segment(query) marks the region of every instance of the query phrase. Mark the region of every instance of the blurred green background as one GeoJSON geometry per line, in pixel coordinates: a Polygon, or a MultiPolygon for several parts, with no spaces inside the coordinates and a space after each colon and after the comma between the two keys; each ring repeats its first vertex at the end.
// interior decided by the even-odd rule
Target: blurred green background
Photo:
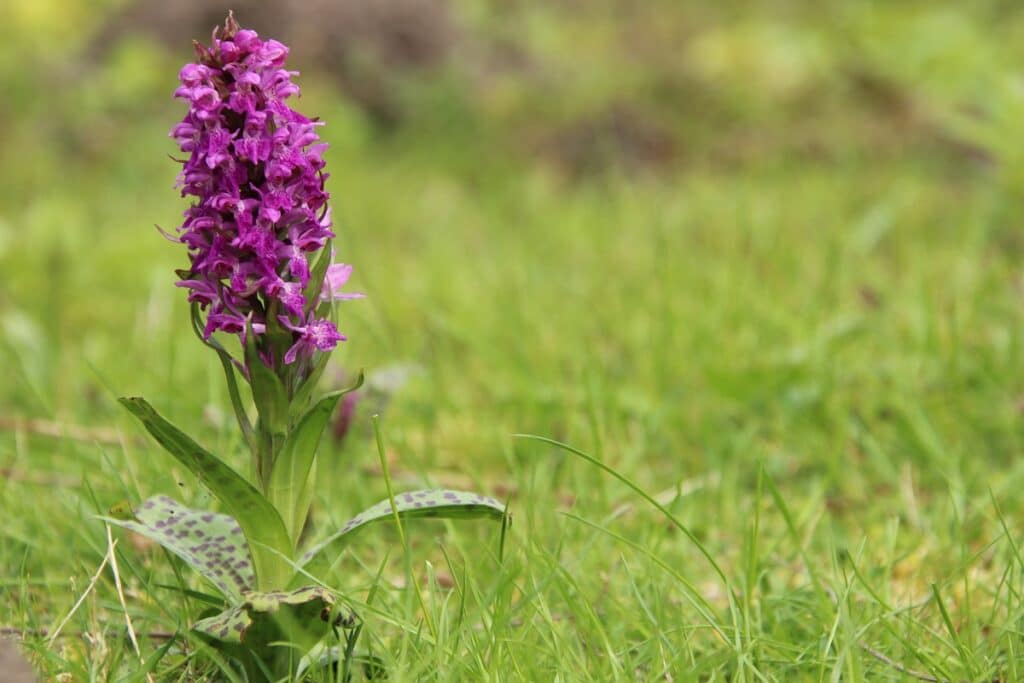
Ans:
{"type": "MultiPolygon", "coordinates": [[[[1023,247],[1015,219],[1024,173],[1019,117],[1024,111],[1024,86],[1020,74],[1024,15],[1014,3],[730,2],[713,7],[674,2],[483,2],[428,0],[235,3],[240,21],[292,44],[291,66],[302,71],[301,111],[324,118],[341,258],[356,264],[357,285],[370,299],[345,309],[352,342],[339,355],[345,365],[373,367],[391,359],[421,362],[461,389],[443,401],[470,401],[475,409],[513,417],[503,402],[527,391],[562,401],[595,380],[656,411],[687,411],[730,392],[707,377],[712,367],[729,373],[763,361],[782,344],[808,344],[808,333],[845,318],[882,319],[867,342],[888,350],[914,332],[899,297],[957,298],[957,264],[984,279],[1023,247]],[[902,281],[904,259],[914,259],[913,282],[902,281]],[[701,381],[701,400],[681,400],[701,381]]],[[[149,362],[154,334],[182,341],[171,352],[192,356],[180,293],[170,283],[185,254],[156,235],[151,226],[175,227],[184,204],[173,188],[175,148],[165,135],[184,110],[171,96],[192,35],[203,39],[224,11],[211,2],[9,2],[0,25],[3,144],[0,148],[0,309],[8,352],[18,357],[0,398],[22,412],[56,415],[79,411],[97,378],[80,366],[154,385],[188,386],[191,366],[149,362]]],[[[1016,307],[1016,300],[1001,297],[987,305],[1016,307]]]]}
{"type": "MultiPolygon", "coordinates": [[[[882,549],[869,540],[866,561],[899,596],[960,580],[948,559],[980,553],[1001,529],[990,513],[990,490],[1011,516],[1024,511],[1021,412],[1024,408],[1021,335],[1024,166],[1024,5],[996,0],[954,3],[856,0],[689,3],[674,1],[286,0],[231,4],[241,24],[287,42],[303,93],[298,110],[323,118],[339,259],[356,265],[352,288],[369,295],[342,310],[338,371],[404,365],[418,369],[385,415],[385,431],[404,467],[430,481],[465,481],[512,499],[539,544],[558,536],[544,510],[570,504],[599,518],[626,495],[593,472],[508,438],[517,431],[560,438],[600,456],[653,490],[697,477],[705,489],[681,512],[724,565],[732,567],[752,509],[757,467],[762,464],[804,520],[825,518],[823,538],[808,530],[806,551],[824,564],[901,521],[882,549]]],[[[226,8],[200,1],[8,0],[0,6],[0,403],[0,469],[9,475],[0,496],[10,523],[3,545],[9,575],[68,575],[91,546],[82,521],[38,535],[59,513],[25,502],[56,476],[75,492],[58,506],[77,515],[117,502],[126,492],[101,480],[127,476],[143,495],[167,489],[178,479],[126,445],[127,455],[34,433],[29,418],[92,429],[128,428],[112,397],[143,393],[171,418],[225,447],[232,445],[216,360],[191,336],[183,293],[172,285],[186,254],[151,227],[175,228],[186,205],[173,187],[177,167],[167,132],[185,111],[171,96],[193,36],[205,41],[226,8]],[[81,475],[90,474],[96,494],[78,495],[81,475]]],[[[976,624],[978,656],[957,672],[1007,671],[1004,641],[1019,610],[976,624]]],[[[352,464],[372,465],[374,453],[362,432],[335,481],[353,482],[352,464]]],[[[50,597],[8,599],[9,614],[59,614],[50,597]]],[[[682,566],[695,556],[686,544],[668,543],[658,551],[682,566]]],[[[779,516],[764,525],[785,545],[786,528],[779,516]]],[[[350,494],[364,503],[381,497],[375,488],[350,494]]],[[[794,626],[783,639],[814,639],[794,626]]]]}

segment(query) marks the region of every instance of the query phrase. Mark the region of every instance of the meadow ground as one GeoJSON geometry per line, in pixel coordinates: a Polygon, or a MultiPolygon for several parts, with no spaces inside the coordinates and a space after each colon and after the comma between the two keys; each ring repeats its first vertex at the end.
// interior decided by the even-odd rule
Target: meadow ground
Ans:
{"type": "MultiPolygon", "coordinates": [[[[663,2],[628,19],[653,35],[649,55],[616,42],[623,20],[607,7],[569,19],[558,10],[525,5],[511,18],[465,2],[465,20],[481,36],[517,35],[535,67],[485,88],[456,70],[403,84],[400,99],[413,115],[385,133],[304,63],[302,110],[324,118],[340,258],[356,267],[353,287],[368,297],[345,305],[336,373],[404,366],[409,378],[385,406],[363,405],[345,442],[324,442],[314,514],[314,535],[386,495],[368,419],[378,407],[395,485],[476,488],[509,501],[515,519],[499,562],[497,528],[487,523],[411,522],[410,573],[389,528],[363,537],[340,561],[332,584],[361,609],[364,647],[382,660],[392,680],[877,680],[1024,680],[1024,459],[1024,347],[1023,332],[1024,99],[1019,79],[1024,16],[994,1],[969,8],[835,3],[827,21],[807,11],[700,14],[663,2]],[[519,433],[567,443],[627,478],[665,509],[573,452],[519,433]],[[686,50],[674,55],[656,30],[675,21],[686,28],[686,50]],[[409,585],[421,581],[428,619],[409,585]]],[[[168,492],[199,506],[209,497],[116,406],[117,395],[142,395],[220,454],[241,453],[216,358],[192,337],[184,297],[172,282],[185,254],[150,227],[176,225],[180,211],[166,131],[182,113],[168,98],[185,49],[172,53],[131,37],[96,64],[70,67],[44,45],[77,54],[84,2],[16,11],[3,33],[4,137],[0,166],[0,623],[47,680],[145,680],[213,680],[215,666],[163,646],[169,634],[184,633],[199,606],[169,589],[176,576],[158,550],[115,532],[125,603],[148,667],[142,667],[126,635],[123,605],[108,569],[89,585],[108,550],[106,530],[93,516],[120,502],[168,492]],[[46,637],[85,595],[58,639],[46,637]]]]}

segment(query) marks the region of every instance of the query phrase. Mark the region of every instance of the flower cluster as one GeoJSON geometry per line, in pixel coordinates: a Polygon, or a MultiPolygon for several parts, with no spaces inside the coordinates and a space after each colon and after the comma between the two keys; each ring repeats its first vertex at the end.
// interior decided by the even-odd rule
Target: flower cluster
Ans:
{"type": "Polygon", "coordinates": [[[244,343],[249,328],[259,339],[270,330],[291,334],[291,343],[278,350],[260,342],[261,355],[270,366],[279,358],[287,365],[320,351],[328,351],[345,338],[326,316],[330,309],[321,303],[358,296],[339,292],[352,267],[337,263],[318,275],[324,280],[311,286],[311,254],[326,248],[332,236],[323,154],[327,145],[320,143],[315,127],[321,124],[302,115],[286,105],[286,100],[300,91],[290,78],[298,73],[284,69],[288,48],[276,40],[261,40],[254,31],[241,29],[230,16],[223,29],[215,30],[210,48],[195,43],[198,60],[183,67],[175,96],[189,101],[188,115],[170,133],[187,155],[178,182],[183,195],[195,198],[176,239],[188,247],[192,267],[179,271],[179,286],[189,289],[189,299],[206,311],[204,335],[207,339],[215,331],[238,334],[244,343]]]}

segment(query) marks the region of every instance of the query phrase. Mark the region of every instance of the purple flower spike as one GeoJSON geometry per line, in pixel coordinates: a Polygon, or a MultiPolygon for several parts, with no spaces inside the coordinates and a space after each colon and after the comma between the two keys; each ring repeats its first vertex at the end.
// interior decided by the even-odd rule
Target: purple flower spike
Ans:
{"type": "Polygon", "coordinates": [[[178,230],[177,241],[188,246],[191,268],[179,271],[177,286],[190,290],[188,298],[206,312],[203,330],[206,338],[216,332],[236,334],[243,340],[248,328],[256,335],[261,357],[270,364],[283,360],[287,365],[316,351],[327,352],[346,339],[324,315],[321,303],[360,297],[338,291],[351,274],[351,265],[329,265],[321,287],[310,289],[312,254],[326,247],[333,236],[325,186],[324,149],[315,129],[322,123],[299,114],[285,102],[300,90],[290,79],[298,73],[284,68],[289,48],[274,40],[261,40],[255,31],[241,29],[230,14],[223,28],[215,30],[210,48],[196,44],[198,62],[185,65],[179,73],[180,86],[173,95],[190,103],[187,115],[169,134],[188,156],[177,181],[183,195],[195,198],[178,230]],[[292,335],[292,343],[270,348],[267,335],[268,314],[292,335]]]}

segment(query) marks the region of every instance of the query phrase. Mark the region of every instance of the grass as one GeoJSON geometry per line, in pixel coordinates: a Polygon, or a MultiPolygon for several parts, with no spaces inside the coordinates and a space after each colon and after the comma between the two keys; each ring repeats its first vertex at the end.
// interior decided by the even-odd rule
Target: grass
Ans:
{"type": "MultiPolygon", "coordinates": [[[[492,524],[409,522],[406,555],[394,529],[363,537],[339,562],[332,583],[365,618],[359,645],[380,659],[392,680],[1018,680],[1023,676],[1024,558],[1019,541],[1023,508],[1021,258],[1016,154],[1024,139],[997,116],[986,130],[985,160],[940,140],[885,150],[861,133],[880,125],[878,115],[855,108],[835,115],[826,155],[793,153],[781,139],[807,131],[769,118],[792,115],[773,99],[749,116],[767,121],[776,147],[714,162],[716,151],[741,142],[702,129],[694,162],[637,177],[619,169],[579,180],[508,152],[500,126],[466,131],[441,116],[380,140],[320,80],[306,78],[302,108],[325,118],[341,258],[356,265],[355,284],[369,298],[345,305],[338,368],[377,370],[401,362],[419,369],[381,412],[382,436],[395,489],[425,484],[477,489],[509,499],[514,519],[499,560],[500,532],[492,524]]],[[[203,607],[160,586],[178,582],[174,567],[159,550],[115,533],[123,603],[108,567],[89,583],[110,550],[104,527],[92,518],[116,503],[165,492],[198,506],[206,496],[116,405],[116,395],[141,395],[216,452],[242,455],[216,358],[192,338],[185,301],[171,280],[184,255],[147,226],[174,226],[179,210],[164,134],[179,110],[166,102],[177,58],[141,51],[148,68],[114,104],[96,105],[82,89],[61,95],[51,120],[29,99],[20,101],[3,172],[10,193],[0,199],[0,355],[6,378],[0,385],[0,625],[21,633],[21,648],[47,680],[145,680],[125,627],[126,610],[157,680],[213,680],[216,665],[164,647],[203,607]],[[47,637],[81,598],[80,606],[54,642],[47,637]]],[[[314,535],[387,496],[367,408],[344,444],[323,444],[314,535]]],[[[920,37],[936,25],[960,37],[959,65],[991,64],[986,31],[1014,36],[1016,17],[996,27],[980,8],[958,24],[941,13],[876,17],[887,32],[920,37]]],[[[918,78],[909,57],[888,75],[930,107],[929,119],[953,136],[960,99],[918,78]]],[[[871,23],[856,54],[880,64],[876,27],[871,23]]],[[[1002,113],[1014,96],[997,89],[986,102],[1002,113]]],[[[96,83],[120,82],[117,59],[96,83]]],[[[819,39],[828,26],[792,29],[819,39]]],[[[500,125],[520,125],[514,106],[500,125]]]]}

